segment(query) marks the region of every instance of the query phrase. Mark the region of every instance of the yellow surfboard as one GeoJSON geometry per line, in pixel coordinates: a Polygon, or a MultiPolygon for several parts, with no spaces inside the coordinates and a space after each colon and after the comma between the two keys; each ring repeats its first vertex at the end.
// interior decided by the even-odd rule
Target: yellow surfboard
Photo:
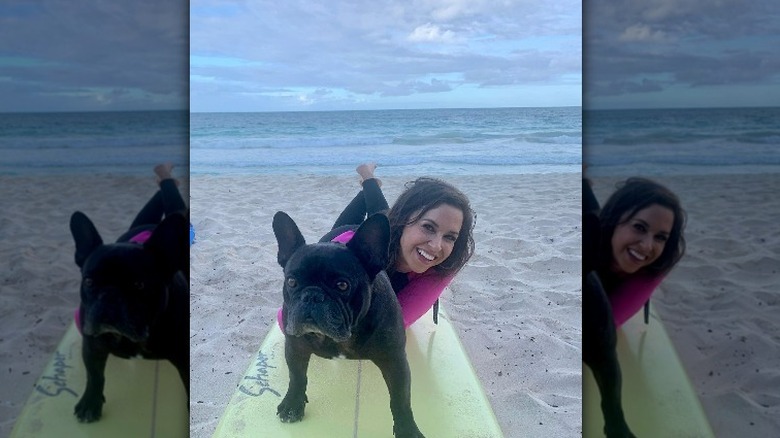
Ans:
{"type": "Polygon", "coordinates": [[[103,413],[99,421],[92,423],[79,423],[73,413],[74,407],[80,398],[86,385],[86,373],[81,356],[81,336],[72,323],[37,383],[11,433],[11,438],[45,438],[114,437],[119,438],[158,437],[175,438],[189,436],[189,417],[186,392],[176,369],[167,361],[159,361],[138,359],[126,360],[110,355],[106,366],[103,413]]]}
{"type": "MultiPolygon", "coordinates": [[[[277,406],[285,394],[289,380],[284,355],[284,335],[275,323],[244,376],[217,426],[214,437],[291,437],[324,438],[341,437],[392,438],[393,421],[390,411],[388,390],[379,370],[372,362],[341,359],[327,360],[312,355],[308,372],[307,403],[303,420],[296,423],[282,423],[276,415],[277,406]]],[[[438,325],[434,325],[431,311],[408,329],[406,350],[412,377],[412,407],[417,424],[422,433],[429,437],[468,438],[499,438],[503,437],[493,412],[456,333],[444,313],[440,312],[438,325]]]]}
{"type": "MultiPolygon", "coordinates": [[[[651,312],[650,323],[646,325],[641,314],[635,315],[618,330],[618,353],[623,382],[622,393],[623,407],[627,422],[637,437],[708,438],[715,437],[695,391],[660,320],[655,313],[651,312]]],[[[604,437],[603,428],[604,424],[600,406],[600,396],[590,368],[583,365],[583,438],[604,437]]]]}

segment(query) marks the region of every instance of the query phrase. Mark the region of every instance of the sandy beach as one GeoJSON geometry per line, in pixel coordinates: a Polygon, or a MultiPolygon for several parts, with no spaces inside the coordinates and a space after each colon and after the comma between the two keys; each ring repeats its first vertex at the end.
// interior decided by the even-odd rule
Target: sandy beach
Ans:
{"type": "MultiPolygon", "coordinates": [[[[537,436],[576,436],[581,434],[581,227],[580,174],[549,174],[545,175],[507,175],[453,176],[445,178],[469,196],[478,216],[475,234],[477,253],[442,296],[442,302],[460,336],[506,437],[537,436]]],[[[276,261],[276,243],[270,224],[274,212],[284,210],[295,219],[307,240],[314,240],[325,232],[358,189],[357,176],[196,176],[192,177],[191,217],[198,236],[191,250],[191,356],[192,360],[191,437],[209,437],[264,336],[275,326],[274,316],[281,303],[281,270],[276,261]]],[[[384,177],[379,169],[385,194],[391,204],[411,177],[384,177]]]]}
{"type": "MultiPolygon", "coordinates": [[[[581,428],[580,337],[579,288],[580,219],[579,175],[461,176],[447,178],[469,195],[478,214],[476,255],[443,296],[443,304],[454,322],[506,436],[577,436],[581,428]]],[[[679,176],[658,178],[679,194],[689,214],[687,254],[653,299],[718,436],[772,436],[780,427],[780,357],[776,286],[780,281],[780,232],[774,224],[780,201],[776,195],[780,175],[679,176]]],[[[231,177],[197,176],[192,179],[192,217],[199,236],[192,250],[192,437],[209,437],[243,372],[273,322],[273,314],[281,302],[276,246],[269,224],[274,211],[285,210],[297,220],[307,238],[313,239],[326,229],[357,187],[356,178],[315,176],[285,177],[259,176],[231,177]]],[[[67,225],[72,210],[86,211],[107,241],[119,235],[155,188],[153,177],[103,176],[60,176],[56,177],[0,177],[5,209],[0,222],[0,256],[3,260],[0,301],[0,384],[4,389],[0,406],[0,436],[5,436],[69,323],[78,301],[78,271],[72,259],[73,245],[67,225]]],[[[385,177],[383,187],[391,203],[409,178],[385,177]]],[[[618,178],[594,178],[594,188],[602,203],[618,178]]]]}
{"type": "MultiPolygon", "coordinates": [[[[59,176],[0,176],[0,197],[3,201],[3,211],[0,217],[0,258],[2,262],[0,282],[0,362],[3,366],[0,370],[0,437],[9,435],[16,418],[72,319],[79,302],[79,271],[73,260],[75,247],[69,229],[69,219],[74,210],[80,210],[90,217],[105,241],[113,241],[127,229],[135,215],[157,188],[151,169],[148,176],[122,176],[108,175],[86,176],[65,175],[59,176]]],[[[183,183],[180,189],[186,200],[187,193],[186,180],[179,178],[183,183]]]]}
{"type": "MultiPolygon", "coordinates": [[[[780,326],[777,315],[780,298],[777,288],[780,283],[780,230],[777,226],[777,215],[780,205],[777,189],[780,185],[780,174],[668,176],[654,178],[676,192],[688,214],[686,255],[654,295],[652,302],[658,311],[695,387],[715,433],[719,437],[776,436],[780,427],[780,326]]],[[[592,178],[594,191],[602,204],[613,190],[617,177],[592,178]]]]}

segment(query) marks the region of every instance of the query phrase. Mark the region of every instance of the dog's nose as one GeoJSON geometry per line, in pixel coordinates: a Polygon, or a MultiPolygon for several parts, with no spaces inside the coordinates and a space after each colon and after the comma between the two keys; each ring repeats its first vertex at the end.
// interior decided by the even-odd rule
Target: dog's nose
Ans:
{"type": "Polygon", "coordinates": [[[316,303],[321,303],[325,301],[325,293],[320,290],[315,290],[313,291],[308,291],[303,297],[303,302],[316,303]]]}

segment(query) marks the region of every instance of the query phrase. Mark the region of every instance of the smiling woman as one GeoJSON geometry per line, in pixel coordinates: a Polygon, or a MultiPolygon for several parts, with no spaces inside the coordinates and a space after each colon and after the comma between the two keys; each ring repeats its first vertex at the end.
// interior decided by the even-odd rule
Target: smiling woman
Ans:
{"type": "MultiPolygon", "coordinates": [[[[466,196],[450,184],[434,178],[420,178],[407,184],[407,188],[390,209],[380,187],[380,181],[373,175],[377,164],[368,163],[358,166],[357,171],[361,178],[362,189],[340,215],[329,232],[320,241],[348,242],[354,234],[354,230],[367,218],[375,214],[387,214],[390,224],[389,261],[385,269],[401,306],[405,329],[430,310],[457,273],[467,263],[474,251],[473,229],[476,217],[466,196]]],[[[279,324],[282,328],[281,308],[277,314],[279,324]]]]}
{"type": "Polygon", "coordinates": [[[399,272],[410,272],[423,273],[429,269],[440,264],[448,258],[452,253],[463,222],[463,212],[455,206],[443,204],[419,216],[417,220],[410,223],[405,227],[401,237],[400,244],[401,256],[398,260],[396,268],[399,272]]]}
{"type": "Polygon", "coordinates": [[[657,204],[654,204],[644,209],[639,211],[631,218],[626,217],[616,228],[612,238],[613,271],[631,275],[644,267],[650,265],[661,256],[672,229],[674,221],[674,213],[671,209],[657,204]]]}
{"type": "Polygon", "coordinates": [[[598,384],[604,418],[604,431],[607,436],[633,436],[624,417],[621,399],[622,385],[621,372],[616,353],[617,337],[616,329],[641,309],[660,282],[681,258],[685,249],[683,231],[686,216],[676,195],[660,184],[641,178],[630,178],[611,196],[601,211],[588,181],[583,179],[583,360],[591,368],[598,384]]]}
{"type": "MultiPolygon", "coordinates": [[[[665,187],[653,181],[641,178],[630,178],[611,196],[599,214],[599,221],[601,229],[597,231],[600,237],[599,248],[595,250],[594,259],[602,281],[609,283],[605,287],[609,290],[611,285],[618,285],[628,274],[645,273],[654,276],[662,276],[669,272],[685,252],[685,242],[683,232],[686,216],[676,195],[665,187]]],[[[598,205],[592,193],[585,198],[593,201],[583,206],[587,213],[593,214],[598,211],[598,205]]],[[[590,185],[583,185],[583,191],[590,191],[590,185]]]]}

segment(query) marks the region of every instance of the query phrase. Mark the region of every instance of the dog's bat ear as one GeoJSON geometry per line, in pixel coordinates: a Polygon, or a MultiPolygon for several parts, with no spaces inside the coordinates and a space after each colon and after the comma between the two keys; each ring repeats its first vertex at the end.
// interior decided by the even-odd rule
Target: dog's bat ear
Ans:
{"type": "Polygon", "coordinates": [[[156,227],[149,238],[144,244],[144,248],[152,250],[163,262],[166,267],[166,272],[172,274],[178,271],[186,271],[189,267],[189,242],[188,225],[189,221],[186,214],[180,213],[175,213],[166,216],[164,220],[156,227]]]}
{"type": "Polygon", "coordinates": [[[77,266],[81,267],[92,252],[103,243],[101,238],[94,225],[86,215],[81,212],[77,211],[72,214],[70,221],[70,229],[76,245],[75,260],[77,266]]]}
{"type": "Polygon", "coordinates": [[[390,239],[390,232],[389,219],[382,213],[372,215],[357,229],[353,237],[346,245],[351,250],[357,255],[367,272],[371,280],[381,271],[385,269],[389,259],[388,255],[390,239]]]}
{"type": "Polygon", "coordinates": [[[274,216],[272,225],[277,241],[279,247],[277,257],[278,263],[284,268],[290,258],[297,249],[305,245],[305,241],[295,222],[284,212],[279,211],[274,216]]]}

